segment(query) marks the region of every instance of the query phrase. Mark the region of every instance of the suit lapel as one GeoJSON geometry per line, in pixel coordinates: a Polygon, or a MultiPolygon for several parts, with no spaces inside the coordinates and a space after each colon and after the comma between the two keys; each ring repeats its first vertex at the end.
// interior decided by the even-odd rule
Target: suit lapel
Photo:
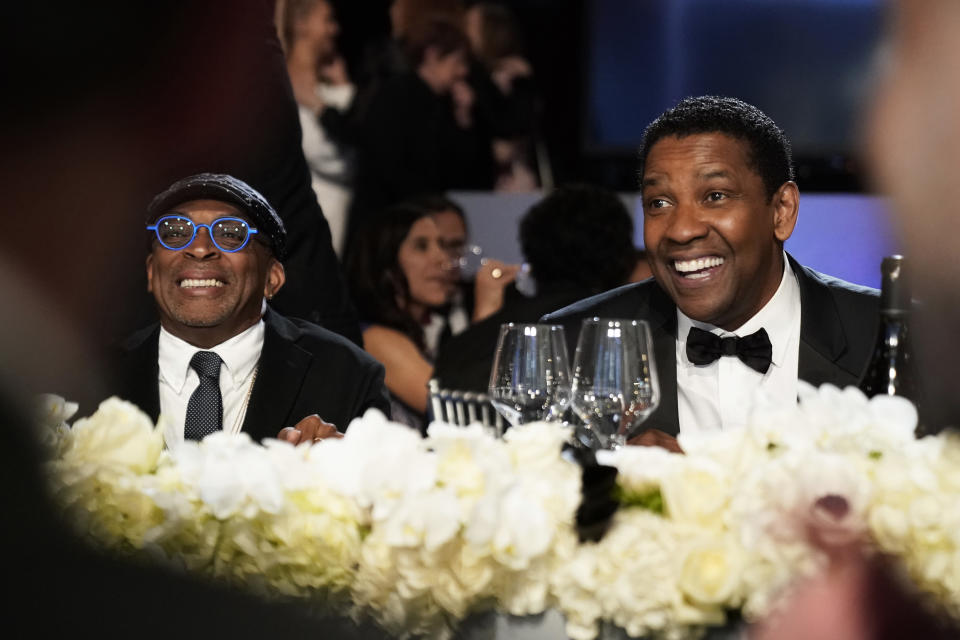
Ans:
{"type": "Polygon", "coordinates": [[[798,377],[817,386],[824,383],[830,383],[841,386],[857,383],[858,372],[848,371],[839,365],[838,361],[847,350],[847,338],[843,331],[843,324],[827,286],[818,280],[815,275],[788,255],[791,267],[796,275],[800,289],[801,305],[801,331],[799,353],[798,377]]]}
{"type": "Polygon", "coordinates": [[[132,337],[122,347],[123,353],[122,378],[116,382],[123,391],[121,397],[134,404],[150,416],[155,423],[158,419],[160,414],[158,354],[159,323],[132,337]]]}
{"type": "Polygon", "coordinates": [[[312,355],[295,344],[300,332],[295,326],[269,309],[264,317],[266,328],[263,348],[257,370],[257,374],[242,430],[256,440],[268,437],[275,437],[282,428],[294,425],[287,424],[312,360],[312,355]]]}

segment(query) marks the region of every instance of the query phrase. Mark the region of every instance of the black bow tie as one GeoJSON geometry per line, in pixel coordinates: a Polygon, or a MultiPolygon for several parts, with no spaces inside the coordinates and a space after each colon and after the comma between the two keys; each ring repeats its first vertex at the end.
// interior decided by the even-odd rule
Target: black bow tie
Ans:
{"type": "Polygon", "coordinates": [[[691,327],[686,342],[686,350],[687,358],[696,365],[706,365],[712,363],[722,356],[736,356],[746,365],[763,374],[767,372],[771,363],[772,347],[766,330],[762,328],[756,332],[747,336],[741,337],[730,336],[722,337],[696,327],[691,327]]]}

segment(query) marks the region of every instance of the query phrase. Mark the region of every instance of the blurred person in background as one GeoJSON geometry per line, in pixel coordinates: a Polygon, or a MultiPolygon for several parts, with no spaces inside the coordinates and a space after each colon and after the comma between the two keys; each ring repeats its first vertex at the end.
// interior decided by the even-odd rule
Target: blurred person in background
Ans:
{"type": "Polygon", "coordinates": [[[370,215],[385,207],[422,194],[444,192],[450,189],[485,189],[492,186],[492,177],[472,145],[464,145],[461,124],[455,119],[454,86],[463,81],[467,73],[468,41],[458,25],[441,19],[434,19],[416,25],[404,37],[402,42],[411,70],[389,79],[379,88],[361,122],[362,132],[359,148],[356,192],[349,219],[348,244],[370,215]]]}
{"type": "Polygon", "coordinates": [[[354,167],[353,149],[348,143],[331,135],[324,124],[323,113],[329,108],[347,111],[355,98],[356,88],[350,80],[345,62],[337,50],[336,38],[340,30],[330,0],[279,0],[278,5],[280,35],[285,48],[287,69],[298,106],[303,151],[311,172],[311,184],[330,227],[333,246],[338,255],[342,255],[346,231],[346,221],[351,198],[354,167]]]}
{"type": "Polygon", "coordinates": [[[533,136],[535,131],[537,99],[533,82],[533,69],[523,52],[523,38],[515,17],[507,5],[490,2],[477,2],[466,9],[465,30],[470,41],[473,58],[468,82],[476,97],[473,112],[477,127],[487,128],[497,169],[494,190],[501,191],[534,191],[538,185],[533,163],[533,136]]]}
{"type": "Polygon", "coordinates": [[[431,214],[438,228],[441,238],[441,245],[447,256],[448,266],[446,273],[449,289],[449,298],[446,305],[432,310],[430,321],[425,327],[425,336],[427,347],[431,352],[436,353],[439,343],[447,337],[460,333],[469,326],[473,303],[473,283],[462,278],[461,260],[468,247],[468,230],[464,211],[457,203],[443,195],[429,195],[409,200],[408,203],[424,210],[431,214]]]}
{"type": "Polygon", "coordinates": [[[446,305],[432,310],[430,323],[425,327],[427,347],[432,353],[436,353],[439,345],[449,338],[466,330],[472,323],[480,321],[497,311],[503,304],[505,289],[515,281],[520,271],[520,265],[509,264],[494,258],[478,258],[482,263],[475,265],[463,264],[473,246],[469,244],[467,221],[463,209],[454,201],[444,195],[430,195],[407,200],[406,203],[424,210],[432,215],[441,235],[441,244],[448,257],[447,277],[450,289],[450,298],[446,305]]]}
{"type": "MultiPolygon", "coordinates": [[[[355,250],[349,254],[346,269],[350,290],[361,317],[364,348],[385,366],[386,372],[385,383],[390,394],[393,419],[421,430],[425,428],[429,381],[432,377],[436,352],[428,342],[426,333],[435,312],[446,307],[453,292],[450,278],[451,260],[444,248],[444,238],[430,208],[414,202],[387,207],[358,234],[355,250]]],[[[490,261],[482,270],[475,285],[473,309],[486,309],[485,313],[493,313],[492,304],[500,305],[506,283],[511,282],[519,266],[490,261]]]]}
{"type": "MultiPolygon", "coordinates": [[[[457,25],[462,23],[464,9],[461,0],[373,0],[364,4],[364,32],[375,26],[374,33],[364,36],[354,33],[345,33],[342,42],[347,47],[351,42],[349,36],[354,36],[353,58],[347,60],[349,76],[353,78],[357,93],[347,108],[327,104],[320,115],[322,126],[337,140],[356,145],[362,133],[362,122],[373,98],[385,82],[410,70],[410,65],[403,51],[402,42],[417,25],[433,19],[441,19],[457,25]]],[[[342,3],[340,9],[342,13],[350,6],[342,3]]],[[[354,23],[355,28],[362,26],[354,23]]]]}
{"type": "MultiPolygon", "coordinates": [[[[882,52],[879,80],[868,115],[866,149],[875,189],[891,197],[910,268],[911,287],[923,306],[913,319],[916,352],[924,366],[926,411],[936,424],[955,426],[960,422],[960,401],[956,392],[956,367],[960,354],[955,337],[960,320],[960,297],[956,285],[960,270],[956,255],[960,245],[960,189],[954,168],[960,156],[960,77],[954,71],[960,63],[960,5],[952,0],[899,1],[893,3],[891,29],[882,52]]],[[[880,640],[906,638],[948,639],[960,637],[957,621],[938,617],[921,595],[911,590],[892,565],[868,551],[855,548],[832,550],[829,571],[799,586],[778,613],[753,630],[752,640],[823,638],[829,640],[880,640]]]]}
{"type": "Polygon", "coordinates": [[[921,303],[913,321],[925,397],[925,417],[933,427],[960,425],[960,397],[956,392],[956,364],[960,359],[960,350],[954,337],[960,322],[960,292],[957,288],[960,236],[955,195],[960,196],[955,167],[960,156],[960,79],[955,71],[960,63],[960,44],[956,37],[960,23],[960,4],[948,1],[930,0],[893,3],[893,29],[885,49],[881,49],[880,81],[870,115],[867,144],[875,189],[891,198],[896,221],[905,246],[913,295],[921,303]]]}
{"type": "Polygon", "coordinates": [[[636,263],[632,219],[623,201],[614,193],[602,188],[588,185],[570,185],[556,189],[528,210],[520,221],[519,236],[522,251],[536,285],[536,294],[529,298],[512,286],[505,287],[499,310],[478,320],[462,333],[441,344],[434,375],[442,388],[486,393],[500,325],[507,322],[534,323],[544,314],[588,296],[617,287],[627,282],[636,263]]]}

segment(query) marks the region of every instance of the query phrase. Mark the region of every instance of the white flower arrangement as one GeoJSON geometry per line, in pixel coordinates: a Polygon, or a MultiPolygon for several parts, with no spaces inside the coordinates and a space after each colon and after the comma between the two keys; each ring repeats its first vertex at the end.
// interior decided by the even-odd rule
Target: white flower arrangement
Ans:
{"type": "Polygon", "coordinates": [[[194,571],[271,594],[300,597],[359,616],[369,615],[394,635],[444,638],[468,615],[493,608],[517,616],[559,609],[566,618],[568,635],[576,640],[596,638],[600,623],[614,624],[633,636],[696,637],[736,609],[749,621],[769,613],[792,582],[825,566],[825,554],[809,541],[811,525],[832,544],[863,539],[876,550],[898,556],[914,581],[941,608],[960,620],[960,436],[912,437],[917,415],[909,401],[886,397],[867,400],[858,390],[804,386],[798,407],[758,406],[746,430],[680,436],[685,456],[656,448],[624,447],[602,461],[618,468],[622,506],[600,542],[579,543],[574,519],[581,495],[579,466],[560,455],[569,428],[540,422],[510,429],[501,441],[479,425],[463,428],[433,423],[426,439],[372,411],[351,424],[344,438],[295,447],[277,440],[259,446],[244,435],[219,434],[169,450],[163,449],[162,431],[132,404],[108,399],[93,416],[67,425],[75,406],[46,396],[39,411],[50,435],[54,492],[78,526],[99,542],[126,553],[147,552],[194,571]]]}

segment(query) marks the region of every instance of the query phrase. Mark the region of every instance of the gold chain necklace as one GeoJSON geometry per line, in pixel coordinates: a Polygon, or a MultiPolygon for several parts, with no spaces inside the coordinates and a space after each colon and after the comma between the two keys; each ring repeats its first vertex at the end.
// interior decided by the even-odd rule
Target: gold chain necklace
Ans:
{"type": "Polygon", "coordinates": [[[254,370],[252,376],[246,395],[238,413],[237,420],[231,433],[238,433],[242,430],[242,426],[248,407],[258,372],[259,366],[258,364],[254,370]]]}

